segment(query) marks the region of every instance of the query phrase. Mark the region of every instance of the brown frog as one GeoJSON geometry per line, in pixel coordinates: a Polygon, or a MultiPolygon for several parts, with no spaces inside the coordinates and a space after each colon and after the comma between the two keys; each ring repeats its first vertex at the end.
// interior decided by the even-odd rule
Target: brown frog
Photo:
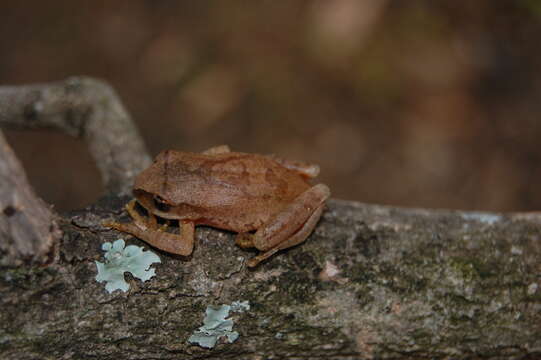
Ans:
{"type": "Polygon", "coordinates": [[[108,223],[104,225],[134,235],[155,247],[174,254],[187,255],[192,254],[194,243],[194,225],[205,225],[237,232],[236,243],[243,248],[254,247],[263,252],[248,262],[248,266],[252,267],[280,250],[302,243],[310,234],[321,216],[326,199],[330,196],[330,189],[324,184],[310,185],[308,180],[318,175],[320,167],[299,162],[285,160],[271,156],[233,152],[223,144],[201,153],[194,153],[166,150],[159,154],[152,165],[136,177],[133,192],[135,198],[125,207],[134,221],[130,223],[108,223]],[[164,231],[168,224],[159,225],[156,216],[166,219],[179,221],[180,235],[164,231]],[[147,210],[148,217],[142,216],[135,208],[137,202],[147,210]]]}

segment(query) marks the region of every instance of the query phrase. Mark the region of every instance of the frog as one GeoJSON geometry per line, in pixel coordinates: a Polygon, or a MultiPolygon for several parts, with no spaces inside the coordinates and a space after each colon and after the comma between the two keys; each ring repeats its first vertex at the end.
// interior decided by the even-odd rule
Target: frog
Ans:
{"type": "Polygon", "coordinates": [[[242,248],[256,248],[260,253],[246,262],[252,268],[276,253],[304,242],[313,231],[321,216],[330,193],[329,187],[321,183],[313,185],[309,182],[319,174],[319,166],[299,161],[288,160],[271,155],[264,155],[231,151],[228,145],[218,145],[200,153],[165,150],[158,154],[151,165],[136,176],[132,190],[134,197],[126,206],[126,211],[134,221],[128,223],[114,222],[103,223],[106,227],[130,234],[165,252],[188,257],[193,252],[195,225],[204,225],[237,233],[235,239],[236,244],[242,248]],[[166,231],[172,221],[178,221],[180,233],[166,231]],[[146,215],[138,210],[138,205],[145,210],[146,215]]]}

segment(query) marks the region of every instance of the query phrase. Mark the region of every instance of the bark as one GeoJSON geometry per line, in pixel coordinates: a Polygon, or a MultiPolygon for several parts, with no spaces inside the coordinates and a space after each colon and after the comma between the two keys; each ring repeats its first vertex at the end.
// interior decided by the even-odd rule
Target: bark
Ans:
{"type": "MultiPolygon", "coordinates": [[[[101,221],[118,217],[122,204],[129,198],[110,197],[87,209],[65,216],[61,223],[64,235],[59,246],[59,262],[46,267],[23,267],[4,269],[0,278],[0,351],[3,359],[84,358],[115,359],[194,359],[199,358],[294,359],[317,358],[340,359],[375,358],[389,359],[514,358],[534,359],[541,356],[540,225],[537,215],[502,215],[403,209],[332,200],[318,227],[306,243],[278,254],[253,271],[246,268],[246,260],[254,254],[234,246],[233,234],[209,228],[198,227],[196,247],[192,256],[185,258],[158,252],[163,263],[155,265],[157,276],[144,283],[127,276],[131,285],[131,291],[107,293],[103,284],[95,281],[96,267],[94,260],[102,258],[101,243],[120,237],[100,226],[101,221]],[[234,317],[239,339],[232,344],[220,344],[210,351],[187,343],[188,337],[201,325],[206,306],[250,301],[251,310],[234,317]]],[[[131,244],[145,245],[138,240],[122,236],[131,244]]]]}
{"type": "Polygon", "coordinates": [[[157,275],[145,283],[126,275],[131,288],[127,293],[116,291],[110,294],[94,279],[97,273],[95,260],[103,260],[102,243],[122,237],[130,244],[149,247],[139,240],[102,228],[101,223],[106,220],[128,220],[122,208],[130,196],[109,195],[88,208],[60,216],[58,222],[63,234],[56,243],[56,260],[46,266],[31,264],[1,268],[0,275],[0,353],[2,359],[229,359],[515,359],[535,359],[541,357],[541,217],[537,214],[502,214],[394,208],[331,199],[317,228],[305,243],[277,254],[253,270],[246,268],[246,261],[256,253],[234,246],[234,234],[206,227],[197,227],[195,252],[189,257],[175,256],[151,249],[160,256],[162,263],[153,265],[157,275]],[[186,342],[191,334],[201,326],[206,306],[228,304],[234,301],[249,301],[251,310],[231,315],[240,338],[232,344],[221,342],[213,349],[204,349],[186,342]]]}

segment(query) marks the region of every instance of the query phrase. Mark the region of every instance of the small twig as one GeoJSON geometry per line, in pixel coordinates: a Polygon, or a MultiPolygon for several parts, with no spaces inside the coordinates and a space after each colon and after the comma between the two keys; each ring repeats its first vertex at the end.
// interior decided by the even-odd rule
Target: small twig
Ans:
{"type": "Polygon", "coordinates": [[[131,118],[111,86],[99,80],[83,77],[73,77],[64,81],[55,83],[0,87],[0,127],[27,129],[54,128],[73,136],[85,139],[89,149],[100,171],[106,190],[113,193],[126,193],[130,191],[134,176],[150,164],[150,158],[143,142],[131,118]]]}
{"type": "Polygon", "coordinates": [[[55,220],[55,216],[49,207],[40,199],[34,193],[28,182],[22,166],[7,143],[1,131],[0,132],[0,184],[0,232],[0,266],[17,266],[24,262],[41,263],[48,262],[52,244],[62,235],[55,220]]]}

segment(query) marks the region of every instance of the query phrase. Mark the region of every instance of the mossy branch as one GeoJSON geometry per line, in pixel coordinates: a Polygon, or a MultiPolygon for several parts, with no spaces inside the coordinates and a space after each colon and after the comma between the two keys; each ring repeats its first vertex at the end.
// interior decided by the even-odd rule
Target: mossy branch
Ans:
{"type": "MultiPolygon", "coordinates": [[[[533,359],[541,357],[541,224],[539,214],[501,214],[393,208],[331,199],[318,226],[307,242],[278,254],[252,271],[245,266],[253,254],[234,245],[233,234],[205,227],[197,228],[195,252],[188,258],[158,252],[162,263],[156,266],[156,276],[144,283],[126,275],[132,289],[126,293],[117,291],[110,294],[95,279],[97,271],[94,261],[102,258],[101,243],[117,239],[121,235],[100,226],[104,220],[118,219],[129,197],[112,195],[83,210],[66,214],[58,220],[64,236],[54,242],[57,250],[56,261],[46,266],[4,267],[0,273],[0,353],[2,359],[83,358],[118,359],[322,359],[533,359]],[[233,344],[221,343],[212,349],[204,349],[186,342],[191,334],[200,327],[208,305],[230,304],[236,301],[249,301],[250,310],[234,316],[235,330],[241,336],[233,344]]],[[[126,237],[127,243],[146,246],[137,239],[126,237]]]]}

